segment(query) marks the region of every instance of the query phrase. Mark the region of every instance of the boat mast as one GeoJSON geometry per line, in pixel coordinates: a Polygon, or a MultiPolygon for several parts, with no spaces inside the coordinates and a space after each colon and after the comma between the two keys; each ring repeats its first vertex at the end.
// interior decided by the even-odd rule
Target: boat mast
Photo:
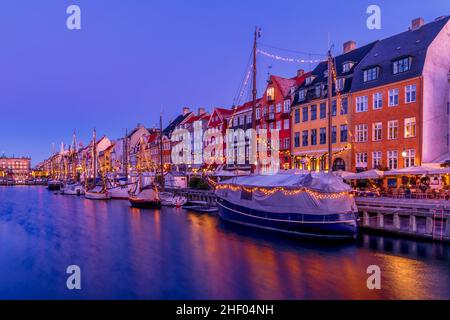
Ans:
{"type": "Polygon", "coordinates": [[[328,115],[328,172],[332,172],[332,94],[333,90],[332,85],[333,85],[332,78],[333,73],[332,71],[333,65],[333,61],[331,53],[331,49],[328,52],[328,79],[327,89],[328,89],[327,93],[328,115]]]}
{"type": "MultiPolygon", "coordinates": [[[[252,76],[253,74],[252,83],[252,128],[256,134],[256,108],[257,90],[257,86],[256,82],[257,74],[257,40],[260,35],[260,29],[256,26],[254,31],[253,50],[253,57],[252,76]]],[[[251,143],[256,147],[256,150],[252,150],[252,152],[256,152],[256,163],[251,165],[251,172],[254,173],[257,165],[258,165],[259,157],[257,149],[256,141],[251,143]]],[[[254,138],[256,139],[256,135],[254,138]]]]}
{"type": "Polygon", "coordinates": [[[94,186],[96,182],[97,181],[95,181],[97,177],[97,158],[96,141],[96,131],[94,128],[93,135],[93,142],[92,140],[93,146],[92,148],[93,152],[92,158],[93,160],[93,168],[94,186]]]}
{"type": "Polygon", "coordinates": [[[160,162],[161,180],[161,188],[163,192],[164,190],[165,184],[164,177],[164,173],[163,154],[163,138],[162,119],[162,111],[160,114],[160,129],[159,140],[160,148],[160,162]]]}
{"type": "Polygon", "coordinates": [[[124,142],[123,155],[122,164],[124,169],[124,173],[127,179],[128,179],[128,132],[126,127],[126,130],[124,142]]]}

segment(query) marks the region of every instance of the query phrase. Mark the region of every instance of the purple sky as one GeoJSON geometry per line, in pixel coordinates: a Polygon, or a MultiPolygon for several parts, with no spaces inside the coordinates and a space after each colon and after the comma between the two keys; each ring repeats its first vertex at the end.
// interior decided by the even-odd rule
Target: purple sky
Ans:
{"type": "MultiPolygon", "coordinates": [[[[150,126],[156,125],[162,105],[166,123],[177,115],[184,105],[196,109],[201,106],[211,109],[215,106],[231,107],[248,63],[254,26],[258,24],[263,30],[260,42],[264,44],[304,52],[326,54],[329,33],[335,55],[341,52],[343,42],[351,39],[357,41],[358,46],[406,30],[412,19],[421,16],[428,22],[441,15],[450,15],[450,0],[404,1],[301,1],[205,0],[201,1],[87,0],[1,0],[0,5],[0,31],[2,43],[0,50],[0,104],[1,108],[0,151],[8,155],[30,155],[34,164],[50,155],[52,141],[59,148],[61,141],[69,143],[74,129],[82,142],[87,142],[95,126],[99,134],[115,138],[123,135],[126,127],[132,129],[138,122],[150,126]],[[80,5],[82,12],[82,30],[69,31],[66,27],[66,8],[72,4],[80,5]],[[380,5],[382,12],[382,29],[374,31],[366,28],[366,8],[371,4],[380,5]]],[[[268,72],[283,76],[293,76],[299,67],[308,70],[313,66],[275,61],[261,56],[258,63],[259,70],[258,85],[262,88],[268,72]]],[[[265,47],[267,51],[286,57],[309,58],[305,54],[278,50],[265,47]]]]}

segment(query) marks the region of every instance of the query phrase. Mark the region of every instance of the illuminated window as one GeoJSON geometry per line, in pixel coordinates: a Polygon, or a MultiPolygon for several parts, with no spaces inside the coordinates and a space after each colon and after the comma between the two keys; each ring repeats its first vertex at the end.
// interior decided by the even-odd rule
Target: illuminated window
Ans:
{"type": "Polygon", "coordinates": [[[405,127],[404,137],[407,138],[415,137],[416,135],[416,118],[414,117],[410,118],[406,118],[404,127],[405,127]]]}
{"type": "Polygon", "coordinates": [[[388,121],[388,140],[393,140],[398,138],[398,120],[390,120],[392,121],[388,121]]]}
{"type": "Polygon", "coordinates": [[[267,101],[271,101],[275,100],[275,91],[273,87],[272,88],[268,88],[267,91],[267,101]]]}
{"type": "Polygon", "coordinates": [[[408,149],[410,150],[405,150],[404,165],[405,168],[412,167],[415,165],[415,150],[413,149],[408,149]]]}

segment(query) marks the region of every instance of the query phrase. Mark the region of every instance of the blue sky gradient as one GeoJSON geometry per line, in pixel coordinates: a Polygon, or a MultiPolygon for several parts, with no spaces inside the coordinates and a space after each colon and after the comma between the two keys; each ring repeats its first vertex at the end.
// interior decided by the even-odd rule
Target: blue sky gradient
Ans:
{"type": "MultiPolygon", "coordinates": [[[[160,110],[163,105],[165,123],[177,115],[183,106],[212,108],[216,106],[231,107],[246,68],[251,49],[253,28],[257,25],[262,28],[261,44],[295,50],[299,53],[267,48],[263,49],[279,55],[298,58],[309,58],[304,52],[325,54],[329,37],[336,55],[342,51],[342,43],[348,40],[355,40],[359,46],[406,30],[412,19],[421,16],[428,22],[439,16],[450,14],[450,0],[404,1],[310,1],[288,0],[284,1],[248,0],[207,1],[85,0],[1,0],[0,5],[0,31],[2,44],[0,48],[0,104],[1,108],[0,153],[31,156],[34,164],[49,156],[53,142],[59,147],[62,140],[68,144],[75,129],[80,141],[87,142],[94,126],[99,133],[115,138],[123,135],[126,127],[131,128],[139,122],[151,127],[157,124],[160,110]],[[69,31],[66,27],[66,8],[72,4],[80,5],[82,12],[82,30],[69,31]],[[369,30],[366,26],[366,9],[371,4],[378,4],[382,11],[382,30],[369,30]]],[[[258,88],[263,88],[268,71],[274,74],[290,77],[300,68],[311,69],[313,65],[282,62],[259,56],[258,88]]]]}

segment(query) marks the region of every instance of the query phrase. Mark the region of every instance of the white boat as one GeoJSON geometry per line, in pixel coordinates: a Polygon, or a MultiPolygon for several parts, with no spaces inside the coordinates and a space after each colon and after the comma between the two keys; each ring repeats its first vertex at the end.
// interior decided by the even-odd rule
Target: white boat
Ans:
{"type": "Polygon", "coordinates": [[[101,186],[97,186],[92,189],[88,191],[86,191],[85,196],[86,199],[95,200],[107,200],[111,199],[111,197],[110,193],[101,186]]]}
{"type": "Polygon", "coordinates": [[[129,197],[130,187],[127,185],[120,185],[118,186],[112,187],[107,190],[110,195],[111,199],[120,199],[125,200],[129,199],[129,197]]]}
{"type": "Polygon", "coordinates": [[[220,217],[225,220],[244,225],[301,236],[308,236],[330,238],[350,238],[355,237],[357,230],[357,210],[355,201],[351,194],[351,188],[338,177],[331,173],[316,173],[305,175],[286,174],[281,173],[274,175],[255,175],[234,178],[220,183],[216,186],[217,203],[220,217]]]}
{"type": "Polygon", "coordinates": [[[159,195],[162,207],[163,206],[173,206],[173,204],[174,194],[170,192],[160,192],[159,195]]]}
{"type": "Polygon", "coordinates": [[[187,198],[183,196],[177,195],[178,196],[174,196],[172,200],[172,205],[176,207],[180,207],[185,205],[187,202],[187,198]]]}
{"type": "Polygon", "coordinates": [[[63,186],[60,191],[61,194],[66,195],[78,195],[76,196],[84,195],[85,193],[84,187],[82,184],[78,183],[71,183],[63,185],[63,186]]]}
{"type": "Polygon", "coordinates": [[[50,180],[49,182],[48,180],[47,189],[50,191],[56,191],[60,190],[62,183],[58,180],[50,180]]]}

